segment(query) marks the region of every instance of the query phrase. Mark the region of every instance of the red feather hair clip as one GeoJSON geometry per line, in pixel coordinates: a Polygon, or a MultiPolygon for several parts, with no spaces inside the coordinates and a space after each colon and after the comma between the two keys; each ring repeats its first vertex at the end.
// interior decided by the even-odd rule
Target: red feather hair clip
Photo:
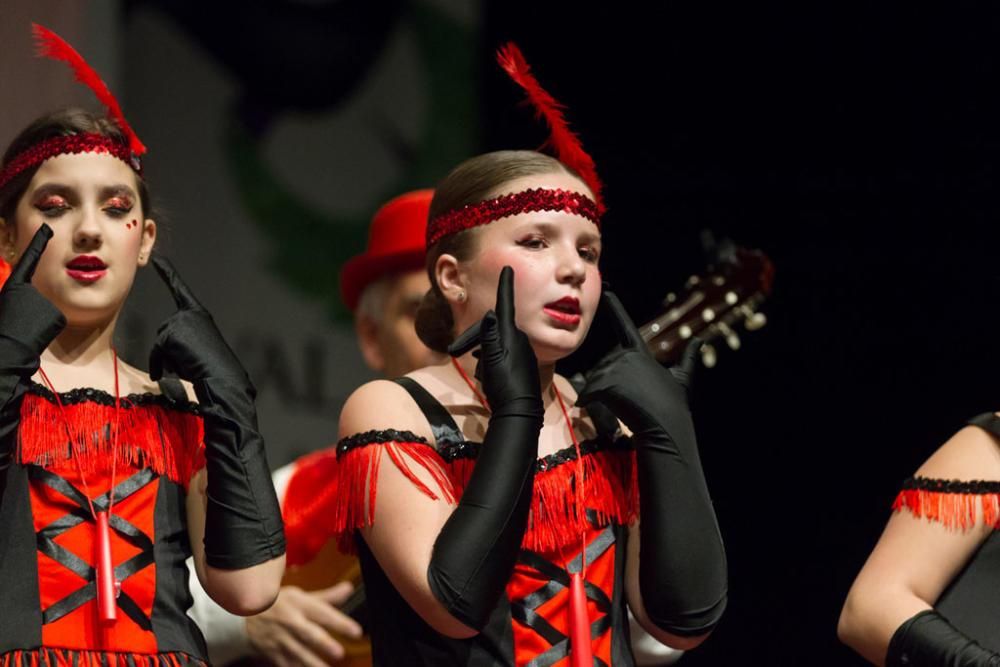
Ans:
{"type": "Polygon", "coordinates": [[[585,151],[579,138],[570,128],[563,114],[564,106],[545,90],[531,72],[530,67],[518,46],[513,42],[509,42],[497,51],[497,61],[515,83],[525,90],[529,101],[535,109],[537,116],[545,120],[550,129],[550,135],[546,145],[551,146],[559,160],[578,173],[594,194],[600,214],[606,210],[602,196],[603,184],[598,176],[593,158],[585,151]]]}
{"type": "Polygon", "coordinates": [[[39,56],[66,62],[75,73],[77,80],[87,86],[107,109],[109,115],[118,125],[127,138],[131,152],[137,156],[145,154],[147,150],[125,118],[118,101],[98,74],[73,47],[54,32],[38,24],[32,23],[32,29],[36,40],[37,52],[39,56]]]}

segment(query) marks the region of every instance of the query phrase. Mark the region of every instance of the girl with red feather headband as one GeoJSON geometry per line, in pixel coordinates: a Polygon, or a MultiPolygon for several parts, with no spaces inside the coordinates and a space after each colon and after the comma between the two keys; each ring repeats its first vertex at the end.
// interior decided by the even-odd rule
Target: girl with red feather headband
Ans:
{"type": "MultiPolygon", "coordinates": [[[[372,616],[370,625],[375,665],[634,665],[627,632],[628,610],[659,641],[680,649],[691,649],[707,637],[725,609],[727,591],[725,554],[699,459],[685,386],[652,358],[617,298],[602,287],[600,274],[602,197],[594,163],[565,123],[560,106],[535,80],[518,48],[511,43],[498,54],[501,65],[522,88],[549,125],[555,158],[533,151],[501,151],[478,156],[459,165],[437,186],[430,210],[427,267],[432,285],[416,318],[418,333],[429,347],[452,355],[450,362],[421,369],[396,380],[366,383],[349,398],[341,414],[336,484],[341,503],[320,528],[339,539],[342,548],[358,552],[372,616]],[[580,392],[555,372],[555,364],[582,344],[595,317],[605,318],[618,334],[618,344],[590,371],[580,392]]],[[[678,378],[690,370],[696,350],[691,350],[678,378]]]]}
{"type": "Polygon", "coordinates": [[[0,665],[206,665],[204,638],[185,613],[190,602],[185,561],[193,552],[198,575],[208,593],[233,613],[252,614],[271,605],[284,567],[284,533],[256,421],[253,385],[209,315],[167,260],[152,254],[157,233],[140,159],[146,151],[106,86],[75,50],[46,28],[34,26],[41,55],[66,62],[108,109],[108,119],[74,108],[40,117],[13,140],[0,165],[0,250],[12,269],[0,292],[0,526],[0,596],[5,608],[0,628],[0,665]],[[113,347],[115,325],[138,268],[153,263],[177,303],[178,311],[161,325],[151,354],[149,375],[120,361],[113,347]]]}

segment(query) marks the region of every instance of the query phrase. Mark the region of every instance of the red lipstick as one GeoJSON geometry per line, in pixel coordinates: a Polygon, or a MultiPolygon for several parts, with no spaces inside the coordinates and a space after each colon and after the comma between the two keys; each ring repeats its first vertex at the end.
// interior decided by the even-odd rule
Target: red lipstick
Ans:
{"type": "Polygon", "coordinates": [[[543,307],[543,311],[552,319],[560,323],[573,326],[578,325],[581,319],[580,312],[579,299],[567,296],[553,302],[548,303],[543,307]]]}
{"type": "Polygon", "coordinates": [[[89,284],[94,283],[105,275],[107,270],[107,266],[102,260],[95,256],[81,255],[72,259],[66,266],[66,271],[69,276],[80,283],[89,284]]]}

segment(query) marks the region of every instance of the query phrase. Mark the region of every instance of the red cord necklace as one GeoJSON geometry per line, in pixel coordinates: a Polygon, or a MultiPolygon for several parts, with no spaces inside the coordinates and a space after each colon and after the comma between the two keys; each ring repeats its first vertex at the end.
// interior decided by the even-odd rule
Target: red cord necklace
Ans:
{"type": "Polygon", "coordinates": [[[54,397],[61,414],[71,447],[71,457],[76,464],[88,503],[96,528],[95,550],[96,580],[99,620],[103,624],[113,624],[117,618],[117,599],[121,584],[115,580],[111,548],[109,519],[113,508],[121,406],[119,386],[118,359],[116,351],[112,347],[115,395],[115,414],[111,445],[112,470],[107,510],[97,510],[92,499],[92,495],[77,453],[82,453],[83,448],[80,443],[74,442],[69,420],[59,394],[43,369],[39,366],[39,373],[54,397]]]}
{"type": "MultiPolygon", "coordinates": [[[[584,585],[587,565],[585,528],[581,528],[581,567],[579,571],[570,573],[570,601],[569,610],[570,658],[572,667],[592,667],[594,661],[592,651],[590,632],[590,622],[587,611],[587,599],[584,585]]],[[[562,397],[553,378],[551,386],[563,414],[566,425],[576,453],[577,475],[577,482],[574,486],[578,514],[586,511],[583,507],[585,478],[581,449],[573,428],[571,419],[562,397]]],[[[457,360],[452,356],[452,363],[481,405],[489,412],[490,408],[485,398],[477,389],[457,360]]],[[[569,564],[560,547],[560,554],[569,573],[569,564]]],[[[586,526],[585,521],[580,519],[580,526],[586,526]]]]}

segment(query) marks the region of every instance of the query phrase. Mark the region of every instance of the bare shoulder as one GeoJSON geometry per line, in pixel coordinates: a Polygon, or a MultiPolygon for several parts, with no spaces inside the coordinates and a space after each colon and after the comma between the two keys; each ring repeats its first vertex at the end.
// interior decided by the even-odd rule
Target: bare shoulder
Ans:
{"type": "Polygon", "coordinates": [[[916,471],[919,476],[943,479],[972,480],[1000,480],[1000,440],[989,432],[976,426],[967,426],[959,431],[948,440],[916,471]]]}
{"type": "Polygon", "coordinates": [[[407,391],[395,382],[383,380],[376,380],[365,384],[352,393],[344,404],[339,421],[339,437],[342,438],[367,431],[392,429],[410,431],[432,441],[432,434],[429,424],[421,411],[407,391]]]}

